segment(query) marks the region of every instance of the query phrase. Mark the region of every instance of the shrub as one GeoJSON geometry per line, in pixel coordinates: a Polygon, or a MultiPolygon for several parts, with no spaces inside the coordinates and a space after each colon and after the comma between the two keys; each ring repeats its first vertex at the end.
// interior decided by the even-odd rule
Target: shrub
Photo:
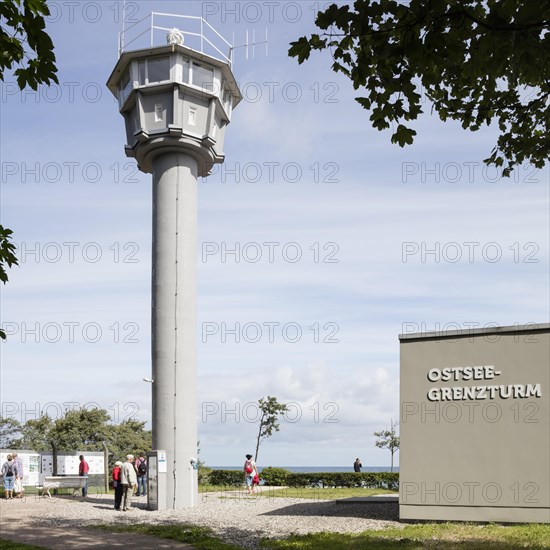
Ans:
{"type": "MultiPolygon", "coordinates": [[[[351,472],[336,473],[332,472],[304,473],[293,473],[282,468],[265,467],[259,475],[266,485],[279,486],[333,488],[341,487],[360,488],[379,488],[397,490],[399,486],[399,473],[381,472],[363,472],[359,473],[351,472]]],[[[244,482],[243,472],[239,470],[210,470],[207,482],[202,482],[205,484],[240,487],[244,482]]]]}
{"type": "Polygon", "coordinates": [[[243,485],[244,481],[244,473],[240,470],[211,470],[208,483],[212,485],[233,486],[239,486],[243,485]]]}
{"type": "Polygon", "coordinates": [[[210,476],[212,471],[213,470],[209,468],[202,465],[199,465],[198,472],[198,482],[201,486],[202,485],[210,484],[210,476]]]}
{"type": "Polygon", "coordinates": [[[267,467],[262,469],[260,473],[260,477],[266,485],[273,486],[283,486],[287,485],[287,478],[291,472],[283,468],[267,467]]]}
{"type": "Polygon", "coordinates": [[[313,487],[328,488],[344,487],[383,488],[397,490],[399,485],[399,474],[387,472],[365,472],[357,473],[353,472],[337,473],[289,473],[286,479],[286,485],[293,487],[313,487]]]}

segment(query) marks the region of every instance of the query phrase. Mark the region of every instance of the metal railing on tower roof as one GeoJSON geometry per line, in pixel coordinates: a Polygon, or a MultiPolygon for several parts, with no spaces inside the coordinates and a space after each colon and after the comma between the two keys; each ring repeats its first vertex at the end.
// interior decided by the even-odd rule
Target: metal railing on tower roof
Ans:
{"type": "Polygon", "coordinates": [[[183,37],[183,44],[188,48],[210,56],[231,65],[233,60],[233,46],[202,17],[171,14],[158,12],[151,12],[150,14],[135,22],[118,33],[118,50],[119,56],[128,51],[143,49],[167,44],[167,34],[177,32],[183,37]]]}

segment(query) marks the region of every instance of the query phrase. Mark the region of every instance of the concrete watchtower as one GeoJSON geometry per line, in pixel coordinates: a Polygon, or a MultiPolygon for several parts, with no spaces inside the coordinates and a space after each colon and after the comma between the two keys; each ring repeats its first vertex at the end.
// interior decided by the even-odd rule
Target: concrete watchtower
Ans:
{"type": "Polygon", "coordinates": [[[196,345],[197,335],[196,297],[197,245],[197,177],[208,175],[213,165],[224,161],[223,146],[225,130],[234,108],[242,98],[231,69],[232,47],[201,17],[176,16],[154,13],[121,33],[119,40],[119,59],[106,85],[118,99],[119,109],[125,120],[127,141],[126,155],[136,158],[139,169],[153,175],[152,344],[152,408],[153,448],[166,450],[166,481],[162,491],[159,483],[158,508],[183,508],[197,504],[197,478],[193,460],[197,452],[196,345]],[[167,18],[177,19],[178,29],[157,22],[167,18]],[[145,33],[148,43],[145,47],[140,41],[145,33]],[[128,42],[128,31],[137,37],[128,42]],[[150,27],[140,34],[144,22],[150,27]],[[155,45],[159,32],[161,45],[155,45]]]}

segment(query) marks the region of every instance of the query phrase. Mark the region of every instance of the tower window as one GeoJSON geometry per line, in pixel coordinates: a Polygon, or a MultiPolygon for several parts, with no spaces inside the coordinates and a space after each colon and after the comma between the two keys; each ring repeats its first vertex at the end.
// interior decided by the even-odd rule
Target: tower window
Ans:
{"type": "Polygon", "coordinates": [[[156,58],[139,61],[138,68],[139,81],[140,85],[170,80],[170,56],[165,56],[156,58]]]}
{"type": "Polygon", "coordinates": [[[212,69],[206,66],[193,62],[192,83],[194,85],[200,87],[204,89],[211,90],[213,85],[214,77],[214,73],[212,69]]]}
{"type": "Polygon", "coordinates": [[[162,103],[158,103],[160,104],[155,104],[154,109],[155,118],[155,122],[162,122],[164,119],[164,107],[162,103]]]}
{"type": "Polygon", "coordinates": [[[125,101],[129,94],[133,84],[130,75],[130,71],[128,67],[124,72],[122,76],[119,84],[120,94],[119,98],[122,104],[125,101]]]}
{"type": "Polygon", "coordinates": [[[196,124],[196,108],[194,107],[189,107],[188,120],[189,125],[195,126],[196,124]]]}

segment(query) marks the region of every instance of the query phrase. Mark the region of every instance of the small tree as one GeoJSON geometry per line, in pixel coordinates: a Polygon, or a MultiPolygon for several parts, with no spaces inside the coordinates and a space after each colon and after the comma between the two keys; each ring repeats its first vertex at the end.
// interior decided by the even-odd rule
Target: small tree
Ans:
{"type": "Polygon", "coordinates": [[[259,447],[262,441],[272,436],[274,430],[279,432],[280,428],[277,416],[287,411],[287,404],[279,403],[275,397],[266,396],[268,397],[266,399],[260,398],[258,402],[261,413],[255,455],[255,461],[257,461],[259,447]]]}
{"type": "Polygon", "coordinates": [[[396,429],[399,423],[391,420],[390,429],[373,433],[375,437],[379,438],[375,443],[376,446],[380,448],[386,448],[390,450],[391,454],[391,472],[393,472],[394,456],[395,452],[399,449],[400,443],[400,439],[396,432],[396,429]]]}

